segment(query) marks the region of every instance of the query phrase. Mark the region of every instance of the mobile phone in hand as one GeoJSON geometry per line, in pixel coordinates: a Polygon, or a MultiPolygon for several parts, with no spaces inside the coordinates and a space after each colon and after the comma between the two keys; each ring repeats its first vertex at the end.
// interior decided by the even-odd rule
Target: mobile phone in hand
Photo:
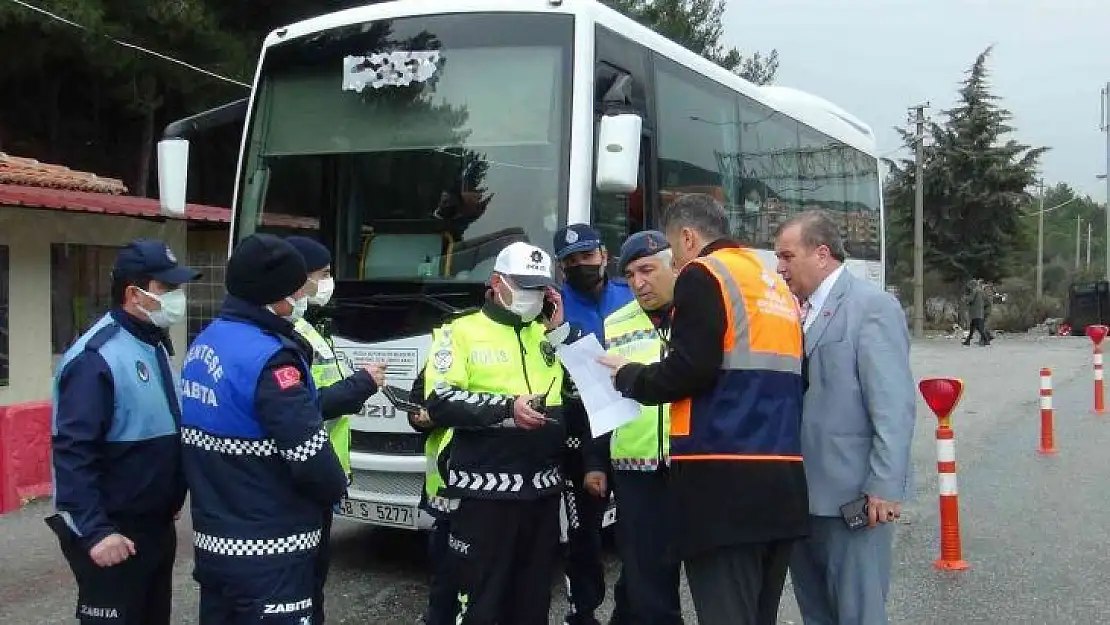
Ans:
{"type": "Polygon", "coordinates": [[[866,495],[841,506],[840,510],[846,524],[850,530],[858,530],[868,526],[869,522],[868,513],[868,503],[866,495]]]}
{"type": "Polygon", "coordinates": [[[553,298],[552,298],[545,292],[543,308],[541,310],[540,316],[545,319],[552,319],[557,310],[557,306],[553,298]]]}

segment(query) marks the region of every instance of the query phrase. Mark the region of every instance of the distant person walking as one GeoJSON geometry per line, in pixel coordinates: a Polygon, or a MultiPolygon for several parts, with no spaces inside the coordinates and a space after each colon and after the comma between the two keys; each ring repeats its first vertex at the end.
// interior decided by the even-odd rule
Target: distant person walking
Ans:
{"type": "Polygon", "coordinates": [[[984,331],[989,340],[993,340],[993,333],[990,326],[990,320],[992,312],[992,307],[997,295],[994,284],[985,282],[983,283],[984,301],[984,321],[983,325],[984,331]]]}
{"type": "Polygon", "coordinates": [[[970,323],[969,332],[962,345],[969,346],[972,338],[977,330],[980,336],[979,345],[984,346],[989,345],[990,339],[985,330],[985,297],[983,289],[977,280],[968,280],[965,300],[968,311],[968,316],[970,323]]]}

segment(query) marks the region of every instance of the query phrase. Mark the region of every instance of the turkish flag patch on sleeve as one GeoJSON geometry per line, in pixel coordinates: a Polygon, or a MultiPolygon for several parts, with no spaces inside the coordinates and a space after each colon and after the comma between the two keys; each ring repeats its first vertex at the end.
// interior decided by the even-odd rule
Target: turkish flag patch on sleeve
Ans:
{"type": "Polygon", "coordinates": [[[273,375],[276,382],[282,391],[290,388],[301,384],[301,373],[299,369],[291,365],[286,365],[273,370],[273,375]]]}

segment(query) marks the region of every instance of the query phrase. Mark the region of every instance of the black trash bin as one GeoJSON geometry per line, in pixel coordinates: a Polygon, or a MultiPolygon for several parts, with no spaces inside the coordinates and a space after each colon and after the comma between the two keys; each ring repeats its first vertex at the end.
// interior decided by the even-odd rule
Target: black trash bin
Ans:
{"type": "Polygon", "coordinates": [[[1065,321],[1071,328],[1072,335],[1083,335],[1087,326],[1100,324],[1107,325],[1110,320],[1110,282],[1104,281],[1074,284],[1070,287],[1065,316],[1065,321]]]}

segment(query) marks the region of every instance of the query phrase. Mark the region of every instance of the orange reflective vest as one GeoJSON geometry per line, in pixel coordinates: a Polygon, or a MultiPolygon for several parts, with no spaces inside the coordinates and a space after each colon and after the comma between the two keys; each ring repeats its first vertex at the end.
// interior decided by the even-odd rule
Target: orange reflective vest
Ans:
{"type": "MultiPolygon", "coordinates": [[[[706,269],[716,280],[724,300],[727,319],[721,370],[714,387],[709,392],[671,404],[671,462],[706,460],[745,461],[801,461],[800,431],[803,390],[801,370],[803,338],[796,301],[780,276],[766,270],[752,250],[726,247],[693,261],[706,269]]],[[[676,319],[683,313],[675,310],[676,319]]]]}

